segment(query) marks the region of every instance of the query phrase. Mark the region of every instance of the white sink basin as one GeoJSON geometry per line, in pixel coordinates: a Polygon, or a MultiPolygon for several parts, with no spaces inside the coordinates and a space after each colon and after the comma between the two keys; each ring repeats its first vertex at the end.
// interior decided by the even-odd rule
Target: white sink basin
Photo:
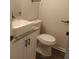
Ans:
{"type": "Polygon", "coordinates": [[[16,37],[25,33],[32,30],[33,23],[29,21],[21,19],[17,20],[18,19],[12,21],[12,23],[13,35],[15,37],[16,37]]]}

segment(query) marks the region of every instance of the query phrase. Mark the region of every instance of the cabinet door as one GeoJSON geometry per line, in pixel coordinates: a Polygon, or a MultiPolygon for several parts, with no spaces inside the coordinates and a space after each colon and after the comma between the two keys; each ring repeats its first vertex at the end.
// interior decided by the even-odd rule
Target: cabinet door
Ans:
{"type": "Polygon", "coordinates": [[[25,59],[36,59],[36,51],[37,41],[36,37],[39,35],[39,31],[36,31],[31,34],[27,36],[27,40],[31,39],[30,40],[30,45],[27,46],[26,50],[26,54],[27,58],[25,59]]]}
{"type": "Polygon", "coordinates": [[[24,38],[22,39],[21,39],[14,43],[11,43],[10,49],[11,53],[11,59],[26,59],[24,58],[25,56],[25,38],[24,38]]]}

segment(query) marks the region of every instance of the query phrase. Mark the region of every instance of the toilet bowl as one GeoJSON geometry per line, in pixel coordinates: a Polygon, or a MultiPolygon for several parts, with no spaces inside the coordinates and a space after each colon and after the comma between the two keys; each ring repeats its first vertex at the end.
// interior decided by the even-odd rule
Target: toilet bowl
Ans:
{"type": "Polygon", "coordinates": [[[56,42],[56,41],[55,37],[52,36],[48,34],[42,34],[38,36],[37,37],[37,38],[40,42],[41,43],[47,46],[50,46],[55,44],[56,42]]]}
{"type": "Polygon", "coordinates": [[[38,45],[37,51],[44,56],[48,57],[51,56],[51,51],[52,53],[51,48],[56,42],[56,41],[55,37],[52,36],[48,34],[42,34],[38,36],[37,37],[38,42],[39,40],[38,45]]]}

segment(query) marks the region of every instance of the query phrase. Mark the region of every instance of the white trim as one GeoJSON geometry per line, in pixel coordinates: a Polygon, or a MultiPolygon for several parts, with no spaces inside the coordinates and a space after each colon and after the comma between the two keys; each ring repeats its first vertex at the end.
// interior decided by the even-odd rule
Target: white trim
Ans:
{"type": "Polygon", "coordinates": [[[51,47],[54,48],[65,53],[66,53],[66,49],[65,49],[61,47],[51,47]]]}

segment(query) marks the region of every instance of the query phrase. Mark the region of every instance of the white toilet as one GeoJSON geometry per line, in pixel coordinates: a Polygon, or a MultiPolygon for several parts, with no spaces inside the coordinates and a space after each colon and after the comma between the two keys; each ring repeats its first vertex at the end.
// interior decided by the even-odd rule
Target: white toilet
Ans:
{"type": "MultiPolygon", "coordinates": [[[[38,36],[37,37],[37,52],[43,55],[43,56],[47,57],[51,56],[51,51],[52,53],[51,48],[56,42],[56,41],[55,37],[52,36],[48,34],[39,34],[38,36]]],[[[37,20],[35,21],[34,22],[34,27],[35,25],[38,29],[39,27],[39,33],[40,33],[40,27],[42,22],[41,20],[37,20]]]]}
{"type": "Polygon", "coordinates": [[[51,51],[52,53],[51,48],[56,42],[56,39],[52,36],[48,34],[42,34],[38,36],[37,35],[37,39],[39,42],[38,46],[37,51],[44,56],[48,57],[51,56],[51,51]]]}

